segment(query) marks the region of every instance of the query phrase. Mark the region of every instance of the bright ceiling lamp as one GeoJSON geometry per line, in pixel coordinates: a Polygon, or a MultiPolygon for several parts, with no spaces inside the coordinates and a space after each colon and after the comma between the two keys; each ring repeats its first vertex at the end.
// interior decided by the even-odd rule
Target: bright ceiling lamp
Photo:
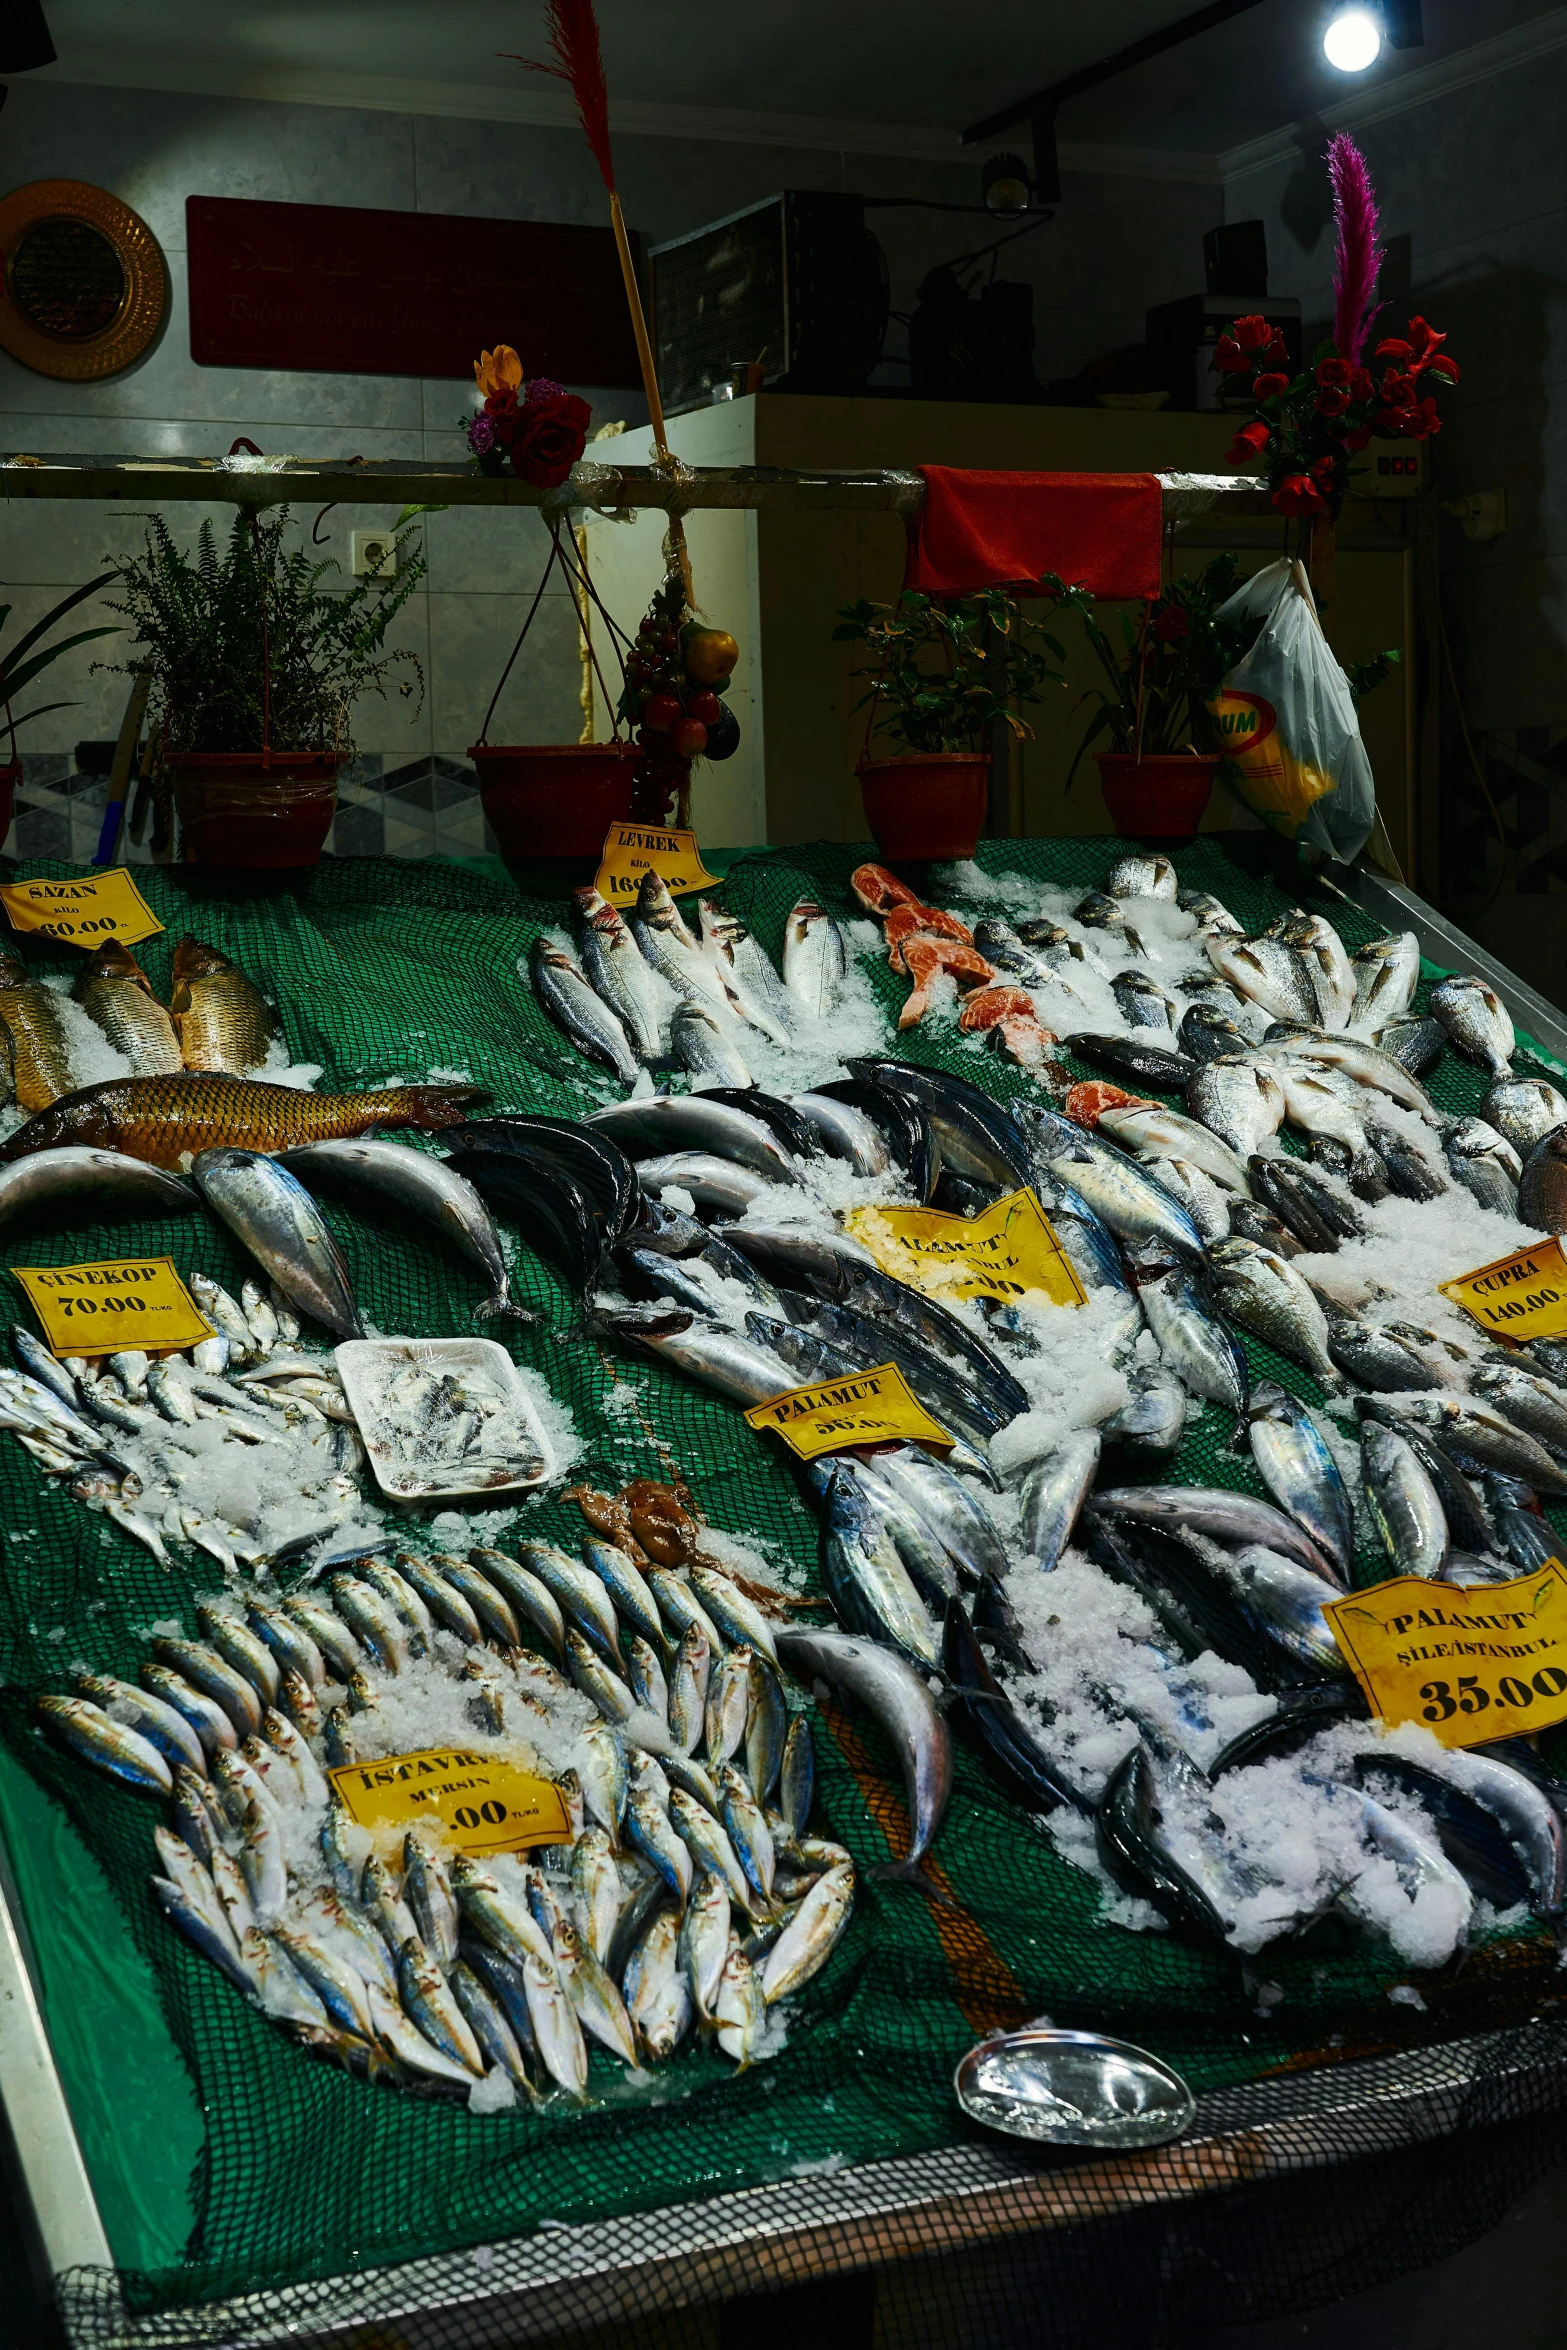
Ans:
{"type": "Polygon", "coordinates": [[[1353,74],[1363,72],[1376,61],[1382,46],[1382,29],[1376,17],[1365,8],[1348,8],[1335,13],[1323,34],[1323,50],[1328,61],[1337,71],[1353,74]]]}

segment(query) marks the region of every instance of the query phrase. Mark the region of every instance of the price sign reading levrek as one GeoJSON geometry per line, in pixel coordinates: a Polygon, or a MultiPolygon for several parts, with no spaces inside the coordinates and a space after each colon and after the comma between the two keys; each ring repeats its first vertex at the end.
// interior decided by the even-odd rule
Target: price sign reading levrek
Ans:
{"type": "Polygon", "coordinates": [[[1403,1576],[1323,1605],[1334,1635],[1376,1714],[1389,1726],[1414,1721],[1428,1728],[1445,1746],[1466,1747],[1543,1730],[1567,1720],[1567,1570],[1554,1558],[1538,1570],[1503,1584],[1463,1587],[1403,1576]]]}
{"type": "Polygon", "coordinates": [[[918,1207],[865,1207],[852,1211],[845,1221],[883,1270],[909,1285],[936,1296],[963,1299],[985,1296],[1008,1301],[1034,1293],[1058,1305],[1077,1307],[1085,1302],[1085,1293],[1033,1191],[1022,1190],[1006,1196],[974,1218],[918,1207]]]}
{"type": "Polygon", "coordinates": [[[747,1423],[759,1432],[771,1429],[804,1461],[859,1446],[912,1440],[949,1449],[954,1439],[925,1411],[896,1365],[889,1363],[846,1377],[788,1391],[746,1411],[747,1423]]]}
{"type": "Polygon", "coordinates": [[[1455,1280],[1438,1284],[1442,1292],[1488,1331],[1516,1341],[1567,1336],[1567,1260],[1557,1237],[1542,1237],[1540,1241],[1455,1280]]]}
{"type": "Polygon", "coordinates": [[[337,1766],[329,1772],[335,1791],[356,1823],[372,1832],[405,1833],[409,1827],[426,1821],[438,1829],[444,1841],[472,1858],[570,1841],[570,1814],[560,1788],[514,1759],[453,1748],[416,1751],[384,1757],[369,1763],[337,1766]]]}
{"type": "Polygon", "coordinates": [[[0,886],[0,897],[14,931],[37,933],[90,951],[111,940],[127,946],[162,932],[164,927],[143,899],[127,869],[76,880],[31,880],[0,886]]]}
{"type": "Polygon", "coordinates": [[[595,885],[600,895],[611,905],[625,907],[635,903],[644,875],[650,871],[660,874],[672,896],[679,897],[703,888],[720,886],[720,878],[706,871],[694,832],[628,824],[613,825],[606,837],[595,885]]]}
{"type": "Polygon", "coordinates": [[[12,1268],[42,1326],[47,1344],[55,1356],[107,1354],[130,1348],[148,1352],[183,1349],[213,1335],[212,1325],[195,1305],[170,1256],[149,1259],[112,1261],[62,1267],[12,1268]]]}

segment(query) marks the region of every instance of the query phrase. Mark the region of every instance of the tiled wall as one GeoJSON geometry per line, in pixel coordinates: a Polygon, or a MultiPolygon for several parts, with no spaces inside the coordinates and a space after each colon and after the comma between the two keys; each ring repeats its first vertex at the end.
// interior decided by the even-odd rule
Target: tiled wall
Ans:
{"type": "MultiPolygon", "coordinates": [[[[109,188],[146,218],[168,257],[173,305],[163,337],[131,371],[98,385],[55,385],[0,354],[0,451],[219,454],[241,433],[272,454],[418,458],[461,454],[457,425],[472,392],[459,381],[198,368],[190,359],[184,264],[185,196],[194,193],[601,223],[604,194],[584,142],[572,131],[28,80],[13,80],[0,129],[0,191],[46,176],[77,177],[109,188]]],[[[354,720],[365,782],[346,786],[336,834],[344,853],[462,853],[478,821],[459,774],[542,566],[547,542],[536,515],[468,509],[429,517],[423,529],[430,574],[397,622],[393,641],[419,657],[425,696],[362,702],[354,720]]],[[[1007,257],[1007,272],[1034,278],[1042,379],[1140,335],[1143,306],[1201,283],[1200,234],[1219,213],[1218,187],[1070,175],[1061,214],[1007,257]]],[[[678,234],[790,185],[974,203],[978,158],[947,165],[729,143],[619,138],[618,172],[632,224],[651,241],[678,234]]],[[[138,544],[144,524],[125,507],[0,503],[0,581],[22,624],[138,544]]],[[[70,657],[50,678],[77,703],[23,735],[30,758],[23,823],[54,835],[91,791],[65,792],[71,744],[116,734],[127,688],[93,663],[113,643],[70,657]]],[[[580,731],[578,637],[569,601],[553,585],[491,729],[491,740],[574,742],[580,731]]],[[[932,261],[975,243],[973,215],[892,209],[877,213],[900,309],[932,261]]],[[[321,546],[347,565],[349,529],[390,523],[390,509],[340,506],[320,522],[321,546]]],[[[640,394],[583,386],[599,422],[645,416],[640,394]]],[[[528,320],[501,316],[494,333],[528,355],[528,320]]],[[[194,531],[205,508],[171,510],[177,532],[194,531]]],[[[75,626],[110,617],[87,606],[75,626]]]]}

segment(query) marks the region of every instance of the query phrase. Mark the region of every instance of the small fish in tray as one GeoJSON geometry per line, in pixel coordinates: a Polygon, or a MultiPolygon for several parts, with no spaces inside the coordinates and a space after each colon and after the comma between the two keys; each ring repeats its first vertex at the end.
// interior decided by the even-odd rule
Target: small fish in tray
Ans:
{"type": "Polygon", "coordinates": [[[397,1501],[521,1492],[547,1482],[553,1472],[553,1450],[508,1354],[492,1340],[461,1338],[427,1340],[398,1338],[346,1342],[336,1350],[337,1367],[382,1492],[397,1501]]]}

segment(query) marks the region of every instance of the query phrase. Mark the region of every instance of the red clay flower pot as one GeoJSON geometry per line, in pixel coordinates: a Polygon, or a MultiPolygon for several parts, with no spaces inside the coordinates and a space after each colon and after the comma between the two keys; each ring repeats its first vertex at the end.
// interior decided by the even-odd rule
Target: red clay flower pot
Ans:
{"type": "Polygon", "coordinates": [[[1177,840],[1194,836],[1211,794],[1218,757],[1188,753],[1147,755],[1140,762],[1128,754],[1096,754],[1105,802],[1115,831],[1126,837],[1177,840]]]}
{"type": "Polygon", "coordinates": [[[238,870],[312,867],[317,863],[335,812],[337,778],[346,758],[331,752],[212,753],[192,751],[169,756],[184,861],[202,866],[238,870]]]}
{"type": "Polygon", "coordinates": [[[633,771],[642,754],[635,742],[613,741],[607,743],[521,747],[478,744],[467,753],[477,767],[483,809],[504,858],[598,858],[610,826],[630,818],[633,771]]]}
{"type": "Polygon", "coordinates": [[[867,823],[881,855],[891,863],[970,859],[975,853],[987,811],[991,758],[985,753],[944,751],[935,753],[910,753],[882,759],[862,758],[858,766],[867,823]]]}

